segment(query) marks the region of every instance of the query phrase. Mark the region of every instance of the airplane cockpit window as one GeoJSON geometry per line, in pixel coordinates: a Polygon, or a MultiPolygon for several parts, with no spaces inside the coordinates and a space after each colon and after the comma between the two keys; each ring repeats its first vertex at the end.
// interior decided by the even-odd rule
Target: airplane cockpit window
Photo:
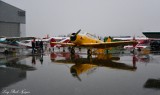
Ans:
{"type": "Polygon", "coordinates": [[[87,36],[92,38],[97,39],[96,35],[90,34],[91,33],[86,33],[87,36]]]}

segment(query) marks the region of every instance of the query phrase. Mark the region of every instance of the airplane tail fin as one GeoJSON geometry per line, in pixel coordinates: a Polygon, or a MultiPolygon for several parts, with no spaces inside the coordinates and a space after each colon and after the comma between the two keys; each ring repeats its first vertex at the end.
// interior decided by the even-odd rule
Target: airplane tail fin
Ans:
{"type": "MultiPolygon", "coordinates": [[[[133,48],[135,48],[138,43],[133,43],[133,48]]],[[[133,41],[136,41],[135,36],[134,34],[133,39],[133,41]]]]}
{"type": "Polygon", "coordinates": [[[57,41],[53,38],[51,38],[50,42],[50,46],[53,47],[56,45],[57,44],[55,44],[51,42],[55,42],[57,41]]]}
{"type": "Polygon", "coordinates": [[[113,40],[113,38],[109,36],[110,37],[105,37],[104,40],[104,42],[112,42],[113,40]]]}
{"type": "MultiPolygon", "coordinates": [[[[109,36],[110,37],[105,37],[104,40],[104,42],[112,42],[113,40],[113,38],[109,36]]],[[[108,53],[108,50],[112,50],[112,47],[108,47],[110,48],[107,48],[106,52],[108,53]]]]}

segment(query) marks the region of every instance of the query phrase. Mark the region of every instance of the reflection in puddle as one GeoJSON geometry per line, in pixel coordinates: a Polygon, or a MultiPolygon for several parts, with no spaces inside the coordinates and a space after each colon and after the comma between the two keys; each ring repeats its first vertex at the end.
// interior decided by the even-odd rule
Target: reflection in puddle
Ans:
{"type": "Polygon", "coordinates": [[[93,72],[96,68],[101,67],[106,67],[114,69],[126,70],[131,71],[135,71],[137,69],[136,64],[136,58],[137,57],[133,56],[133,64],[129,65],[124,63],[117,62],[120,60],[120,57],[116,56],[114,56],[111,54],[99,54],[92,56],[87,56],[87,58],[82,58],[82,57],[80,58],[78,54],[74,55],[70,55],[70,53],[58,53],[58,56],[65,57],[65,59],[56,59],[57,55],[54,53],[52,53],[51,56],[51,60],[56,63],[70,64],[74,64],[70,67],[70,73],[71,73],[74,78],[75,76],[78,80],[82,81],[81,80],[79,76],[80,74],[89,72],[93,72]]]}
{"type": "MultiPolygon", "coordinates": [[[[158,72],[160,67],[158,61],[160,55],[152,55],[154,54],[149,55],[117,54],[111,54],[105,55],[101,54],[89,56],[85,53],[81,52],[77,53],[74,55],[70,55],[70,53],[64,52],[56,52],[49,54],[41,55],[21,56],[15,56],[7,55],[9,56],[0,57],[0,73],[1,79],[0,84],[0,91],[5,89],[9,90],[14,88],[20,90],[18,89],[24,88],[30,91],[32,95],[53,95],[51,94],[58,95],[75,95],[70,92],[75,92],[77,95],[78,91],[81,95],[96,95],[100,93],[104,92],[103,95],[120,95],[118,94],[128,95],[135,90],[134,94],[141,95],[147,91],[151,92],[156,89],[154,83],[158,84],[158,82],[153,82],[151,79],[151,82],[147,82],[145,81],[149,78],[155,79],[160,76],[158,72]],[[153,88],[151,89],[145,89],[143,88],[153,88]],[[125,90],[127,86],[129,89],[125,90]],[[146,82],[147,86],[144,86],[146,82]],[[76,87],[79,90],[75,90],[76,87]],[[147,63],[147,67],[146,64],[144,64],[147,63]],[[67,86],[70,85],[70,87],[67,86]]],[[[157,93],[151,95],[159,95],[159,89],[157,93]]]]}
{"type": "Polygon", "coordinates": [[[1,57],[0,62],[0,75],[1,79],[0,84],[0,91],[3,88],[15,83],[19,81],[21,81],[26,78],[26,71],[32,71],[36,69],[36,68],[25,64],[24,62],[22,63],[21,64],[21,60],[26,58],[29,56],[24,56],[8,55],[3,55],[3,57],[1,57]]]}

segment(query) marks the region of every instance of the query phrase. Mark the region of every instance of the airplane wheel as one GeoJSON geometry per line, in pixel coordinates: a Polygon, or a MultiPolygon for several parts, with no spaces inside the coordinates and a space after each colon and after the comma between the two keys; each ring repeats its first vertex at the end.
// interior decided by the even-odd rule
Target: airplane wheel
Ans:
{"type": "Polygon", "coordinates": [[[142,49],[138,48],[138,51],[141,52],[141,50],[142,49]]]}
{"type": "Polygon", "coordinates": [[[71,49],[71,54],[75,54],[75,51],[73,47],[71,49]]]}
{"type": "Polygon", "coordinates": [[[71,51],[71,47],[68,47],[68,50],[71,51]]]}
{"type": "Polygon", "coordinates": [[[81,48],[79,48],[80,53],[81,52],[81,48]]]}
{"type": "Polygon", "coordinates": [[[87,55],[91,56],[92,54],[92,53],[91,49],[88,49],[87,54],[87,55]]]}
{"type": "Polygon", "coordinates": [[[7,54],[10,52],[7,50],[5,50],[4,53],[7,54]]]}
{"type": "Polygon", "coordinates": [[[134,54],[135,52],[134,48],[132,51],[129,51],[134,54]]]}
{"type": "Polygon", "coordinates": [[[65,48],[63,46],[63,52],[65,52],[65,48]]]}

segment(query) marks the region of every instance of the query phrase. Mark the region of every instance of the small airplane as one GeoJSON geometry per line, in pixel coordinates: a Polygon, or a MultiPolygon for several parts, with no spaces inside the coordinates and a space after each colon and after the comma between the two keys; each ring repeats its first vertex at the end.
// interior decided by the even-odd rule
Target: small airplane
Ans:
{"type": "Polygon", "coordinates": [[[63,52],[65,52],[65,47],[68,47],[66,45],[58,44],[53,44],[52,42],[67,43],[70,43],[70,38],[68,37],[65,38],[60,41],[58,41],[54,40],[56,41],[52,41],[51,40],[50,45],[53,49],[52,49],[53,51],[55,47],[56,48],[60,49],[62,47],[63,48],[63,52]]]}
{"type": "Polygon", "coordinates": [[[143,40],[147,40],[149,38],[145,37],[138,37],[126,36],[121,36],[119,37],[113,37],[114,40],[126,41],[133,40],[134,39],[139,41],[143,40]]]}
{"type": "Polygon", "coordinates": [[[50,46],[53,47],[55,46],[55,44],[51,42],[59,42],[67,38],[70,38],[68,37],[51,37],[47,39],[46,39],[49,43],[50,41],[50,46]]]}
{"type": "Polygon", "coordinates": [[[131,45],[124,46],[124,49],[131,49],[135,48],[136,49],[141,48],[139,49],[143,48],[146,48],[148,46],[151,39],[150,39],[146,37],[138,37],[124,36],[120,37],[122,36],[118,37],[113,37],[114,40],[125,41],[129,41],[134,39],[135,40],[139,43],[134,47],[131,45]]]}
{"type": "Polygon", "coordinates": [[[35,39],[35,37],[0,37],[0,49],[1,47],[0,51],[6,53],[12,52],[17,50],[15,49],[27,48],[31,48],[32,47],[31,44],[28,45],[20,41],[24,40],[35,39]]]}
{"type": "Polygon", "coordinates": [[[57,36],[59,37],[54,36],[56,37],[52,37],[46,36],[48,37],[45,37],[42,39],[41,40],[46,43],[47,43],[47,47],[48,46],[50,50],[54,51],[54,48],[56,48],[60,49],[60,46],[61,48],[62,46],[64,51],[64,47],[65,47],[67,46],[54,44],[54,42],[69,42],[69,37],[61,37],[57,36]],[[48,45],[48,43],[49,43],[49,44],[48,45]]]}
{"type": "Polygon", "coordinates": [[[134,40],[132,41],[123,41],[111,42],[111,38],[109,37],[106,42],[102,42],[104,41],[98,39],[98,38],[91,34],[87,33],[83,34],[79,34],[81,30],[81,29],[75,33],[72,33],[70,37],[70,39],[71,43],[54,42],[51,43],[57,44],[66,45],[71,47],[70,53],[71,52],[73,55],[75,52],[74,48],[77,47],[84,47],[88,48],[87,54],[90,55],[92,54],[92,50],[90,49],[95,48],[100,49],[111,50],[111,47],[115,47],[123,45],[131,45],[135,46],[137,43],[138,42],[134,40]]]}
{"type": "Polygon", "coordinates": [[[135,40],[139,43],[133,47],[132,45],[128,45],[124,46],[124,49],[126,50],[133,51],[131,50],[135,49],[140,52],[143,51],[147,51],[148,50],[149,52],[150,40],[151,39],[137,39],[135,40]]]}

